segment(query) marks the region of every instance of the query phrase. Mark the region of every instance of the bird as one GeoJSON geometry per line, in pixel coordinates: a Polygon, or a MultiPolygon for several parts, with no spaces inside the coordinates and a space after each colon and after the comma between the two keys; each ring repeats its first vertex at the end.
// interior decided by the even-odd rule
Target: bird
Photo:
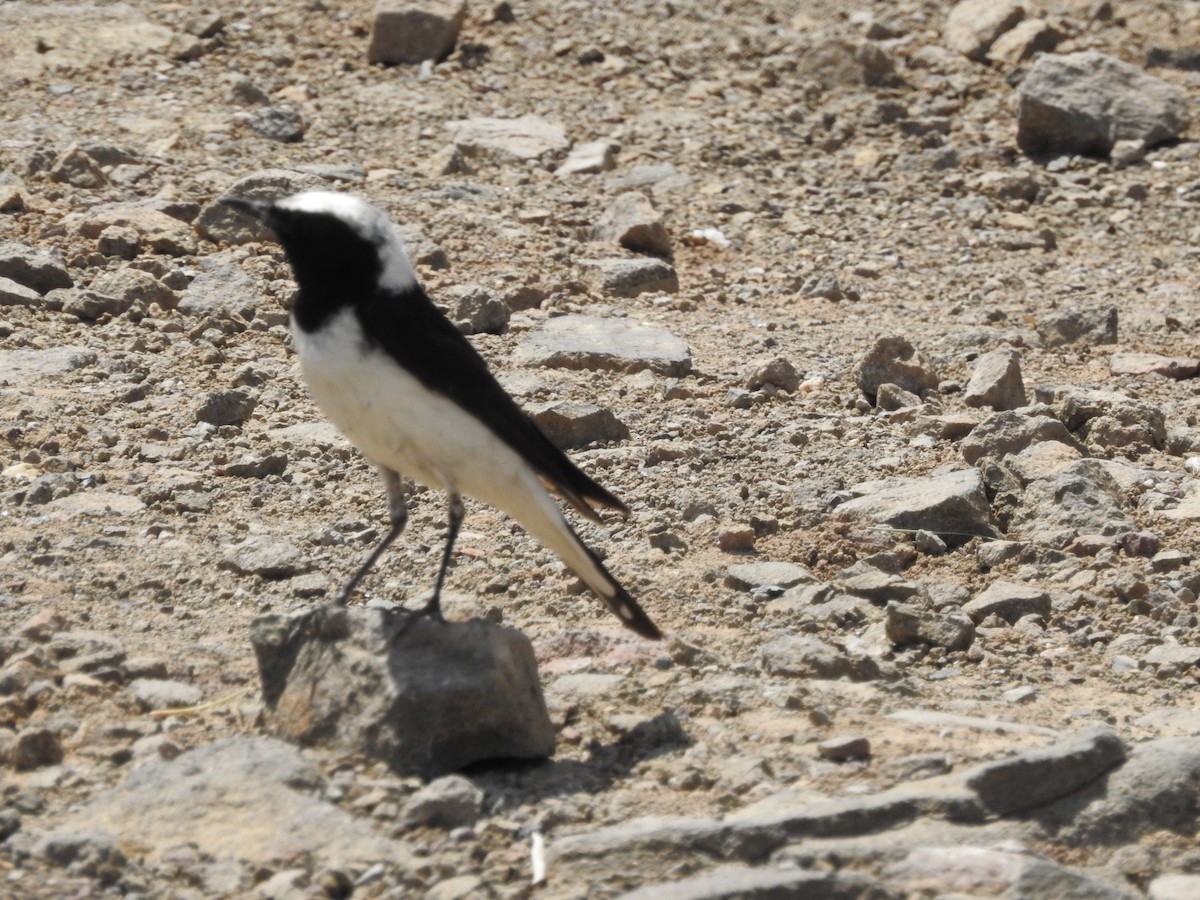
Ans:
{"type": "Polygon", "coordinates": [[[464,513],[464,494],[505,512],[564,562],[625,626],[645,638],[659,640],[663,633],[569,525],[553,494],[587,518],[600,523],[599,508],[629,517],[628,507],[579,468],[551,442],[494,377],[483,358],[434,303],[419,281],[399,232],[386,213],[360,197],[345,192],[310,190],[267,201],[237,196],[223,197],[221,203],[265,225],[282,247],[298,288],[288,322],[302,375],[318,408],[380,473],[387,498],[390,528],[332,602],[345,607],[358,585],[404,529],[408,516],[404,478],[444,491],[447,497],[448,534],[431,599],[417,612],[443,622],[440,597],[464,513]]]}

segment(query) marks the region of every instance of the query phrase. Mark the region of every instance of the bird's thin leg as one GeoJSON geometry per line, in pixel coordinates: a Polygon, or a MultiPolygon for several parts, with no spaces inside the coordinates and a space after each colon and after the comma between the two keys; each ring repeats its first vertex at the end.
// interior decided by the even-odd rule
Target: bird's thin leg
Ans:
{"type": "Polygon", "coordinates": [[[380,472],[383,479],[388,498],[390,524],[390,529],[357,572],[345,586],[333,601],[335,605],[345,606],[358,585],[384,552],[404,529],[408,518],[408,513],[401,476],[397,472],[381,467],[380,472]]]}
{"type": "Polygon", "coordinates": [[[453,549],[464,515],[464,509],[461,497],[455,490],[449,490],[448,495],[448,536],[434,590],[433,595],[423,610],[422,613],[438,621],[444,621],[440,608],[440,595],[451,558],[453,549]]]}

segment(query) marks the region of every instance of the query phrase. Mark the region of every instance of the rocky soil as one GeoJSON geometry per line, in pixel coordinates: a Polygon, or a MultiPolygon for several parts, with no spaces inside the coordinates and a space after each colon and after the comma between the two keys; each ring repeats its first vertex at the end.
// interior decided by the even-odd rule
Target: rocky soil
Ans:
{"type": "MultiPolygon", "coordinates": [[[[1186,129],[1199,92],[1200,9],[1191,1],[940,2],[470,2],[454,51],[438,64],[368,65],[371,2],[0,4],[0,469],[0,897],[310,897],[1184,897],[1200,896],[1200,694],[1200,391],[1200,147],[1186,129]],[[295,747],[266,735],[249,629],[257,616],[298,611],[331,595],[387,525],[377,476],[315,412],[299,379],[285,324],[293,285],[278,249],[213,204],[229,192],[268,196],[309,186],[352,190],[388,209],[405,230],[421,276],[521,400],[588,471],[632,507],[632,519],[580,530],[670,637],[659,645],[630,636],[553,558],[497,513],[471,503],[450,576],[449,618],[503,621],[532,639],[558,746],[550,762],[485,764],[426,783],[353,751],[295,747]]],[[[365,601],[417,603],[433,582],[444,533],[444,498],[417,488],[407,533],[365,584],[365,601]]]]}

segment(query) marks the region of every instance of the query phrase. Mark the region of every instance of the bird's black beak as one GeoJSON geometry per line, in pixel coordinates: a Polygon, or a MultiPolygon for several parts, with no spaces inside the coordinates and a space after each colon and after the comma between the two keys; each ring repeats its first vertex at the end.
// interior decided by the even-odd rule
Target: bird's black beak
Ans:
{"type": "Polygon", "coordinates": [[[221,204],[229,207],[259,222],[268,227],[272,227],[273,209],[271,203],[239,197],[226,197],[219,200],[221,204]]]}

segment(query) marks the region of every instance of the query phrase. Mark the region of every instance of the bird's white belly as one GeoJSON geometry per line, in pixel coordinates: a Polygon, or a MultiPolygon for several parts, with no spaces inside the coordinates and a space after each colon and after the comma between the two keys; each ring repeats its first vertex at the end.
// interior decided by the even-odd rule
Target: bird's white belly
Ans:
{"type": "Polygon", "coordinates": [[[304,377],[319,409],[370,461],[432,487],[454,489],[502,507],[503,484],[526,480],[532,473],[520,457],[475,418],[447,398],[429,390],[381,350],[367,346],[352,310],[339,312],[317,334],[306,334],[296,326],[291,330],[304,377]]]}

